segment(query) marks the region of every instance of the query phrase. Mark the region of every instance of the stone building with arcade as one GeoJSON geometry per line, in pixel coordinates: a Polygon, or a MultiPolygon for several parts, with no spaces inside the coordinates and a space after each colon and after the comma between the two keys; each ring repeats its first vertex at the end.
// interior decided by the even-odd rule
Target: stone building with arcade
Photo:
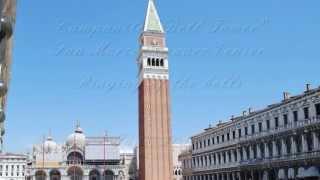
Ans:
{"type": "Polygon", "coordinates": [[[314,89],[308,84],[305,91],[301,95],[292,96],[288,93],[283,93],[283,101],[270,105],[264,109],[256,111],[249,110],[238,117],[232,117],[228,122],[220,122],[217,126],[208,128],[191,138],[192,142],[192,148],[180,155],[180,159],[183,163],[183,172],[185,180],[255,180],[288,179],[319,179],[320,175],[319,171],[320,165],[320,148],[319,144],[320,130],[320,87],[314,89]]]}
{"type": "Polygon", "coordinates": [[[50,135],[44,142],[40,144],[34,145],[32,153],[26,169],[26,179],[31,180],[112,180],[134,180],[135,170],[134,153],[120,153],[120,138],[118,137],[103,136],[97,137],[86,137],[82,129],[78,126],[73,133],[69,136],[64,144],[57,144],[50,135]]]}

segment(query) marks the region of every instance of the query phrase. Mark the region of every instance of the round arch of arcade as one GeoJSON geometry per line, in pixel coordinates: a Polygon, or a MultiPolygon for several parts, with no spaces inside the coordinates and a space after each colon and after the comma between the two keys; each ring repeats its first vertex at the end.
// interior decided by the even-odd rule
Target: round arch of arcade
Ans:
{"type": "Polygon", "coordinates": [[[115,171],[109,169],[102,171],[100,171],[96,169],[91,169],[93,170],[90,170],[88,174],[89,176],[89,180],[117,180],[115,179],[120,180],[124,180],[125,176],[124,172],[122,171],[115,172],[115,171]]]}
{"type": "Polygon", "coordinates": [[[70,179],[71,180],[83,180],[84,174],[84,173],[81,167],[77,166],[73,166],[71,167],[67,170],[67,174],[70,179]]]}

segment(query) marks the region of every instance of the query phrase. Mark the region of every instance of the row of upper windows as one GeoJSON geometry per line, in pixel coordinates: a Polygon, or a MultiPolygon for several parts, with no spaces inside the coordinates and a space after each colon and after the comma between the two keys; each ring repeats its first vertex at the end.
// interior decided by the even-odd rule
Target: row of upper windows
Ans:
{"type": "MultiPolygon", "coordinates": [[[[221,156],[224,163],[225,163],[228,156],[228,162],[232,162],[232,158],[235,162],[240,161],[251,159],[263,158],[272,157],[276,157],[289,154],[293,154],[300,153],[304,152],[302,148],[302,141],[303,136],[294,136],[292,142],[291,138],[286,138],[283,145],[281,140],[277,140],[273,146],[273,142],[268,142],[264,145],[265,142],[259,142],[251,146],[252,149],[250,150],[249,146],[243,146],[237,153],[237,150],[229,150],[222,152],[215,153],[194,157],[193,158],[193,166],[199,166],[217,164],[221,164],[221,156]],[[295,141],[296,146],[291,145],[295,141]],[[258,157],[258,151],[260,152],[258,157]],[[234,158],[230,157],[233,155],[234,158]],[[207,160],[208,157],[209,163],[207,160]],[[295,150],[292,149],[295,148],[295,150]]],[[[315,132],[317,136],[313,136],[314,131],[313,133],[309,133],[305,134],[306,136],[306,151],[311,152],[316,151],[316,146],[314,145],[319,143],[319,132],[315,132]]]]}
{"type": "MultiPolygon", "coordinates": [[[[220,136],[213,137],[206,140],[200,141],[193,143],[193,150],[204,148],[205,148],[212,145],[223,143],[227,141],[233,140],[237,138],[241,138],[243,135],[245,136],[249,135],[249,127],[247,126],[243,128],[244,132],[242,132],[242,129],[238,129],[233,131],[229,133],[224,134],[220,136]]],[[[254,124],[251,125],[251,135],[257,133],[261,133],[263,130],[263,123],[259,121],[258,125],[258,129],[256,129],[256,125],[254,124]]],[[[310,114],[309,107],[304,107],[303,110],[304,115],[304,119],[310,119],[310,114]]],[[[292,112],[293,116],[293,121],[296,122],[299,120],[299,113],[298,111],[294,111],[292,112]]],[[[289,124],[288,119],[288,114],[283,114],[283,126],[287,126],[289,124]]],[[[275,129],[279,128],[279,117],[274,117],[273,122],[274,120],[274,127],[275,129]]],[[[271,128],[271,121],[266,119],[265,124],[265,130],[270,130],[271,128]]],[[[315,105],[316,112],[316,116],[320,116],[320,103],[315,105]]]]}
{"type": "MultiPolygon", "coordinates": [[[[21,166],[22,169],[25,169],[25,165],[10,165],[11,169],[14,169],[16,167],[17,170],[19,170],[21,166]]],[[[6,171],[7,170],[9,169],[9,165],[0,165],[0,171],[4,170],[3,169],[4,166],[6,171]]]]}
{"type": "Polygon", "coordinates": [[[164,59],[154,58],[148,58],[147,61],[147,65],[150,66],[164,67],[164,59]]]}
{"type": "MultiPolygon", "coordinates": [[[[17,171],[16,176],[21,176],[21,177],[25,176],[24,172],[20,173],[18,172],[17,171]]],[[[9,175],[7,172],[5,173],[0,172],[0,176],[4,176],[8,177],[9,175]]],[[[14,175],[14,173],[9,174],[13,177],[14,175]]]]}

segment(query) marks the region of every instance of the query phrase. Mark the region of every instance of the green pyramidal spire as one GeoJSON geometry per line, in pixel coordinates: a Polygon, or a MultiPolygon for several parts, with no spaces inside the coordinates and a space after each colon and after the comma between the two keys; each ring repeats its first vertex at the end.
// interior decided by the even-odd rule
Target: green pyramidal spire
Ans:
{"type": "Polygon", "coordinates": [[[159,16],[157,12],[157,10],[154,3],[154,0],[149,0],[148,6],[147,13],[144,26],[144,31],[147,32],[157,32],[164,33],[164,30],[161,23],[159,16]]]}

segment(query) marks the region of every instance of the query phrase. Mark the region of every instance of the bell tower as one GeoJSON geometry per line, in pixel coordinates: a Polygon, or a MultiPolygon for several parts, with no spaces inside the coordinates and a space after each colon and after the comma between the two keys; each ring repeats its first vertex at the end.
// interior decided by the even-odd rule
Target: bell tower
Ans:
{"type": "Polygon", "coordinates": [[[171,126],[170,107],[169,84],[168,47],[167,49],[166,44],[165,33],[155,6],[154,0],[149,0],[143,31],[140,37],[140,49],[138,58],[139,78],[139,180],[172,180],[173,176],[172,175],[172,139],[171,126]]]}

